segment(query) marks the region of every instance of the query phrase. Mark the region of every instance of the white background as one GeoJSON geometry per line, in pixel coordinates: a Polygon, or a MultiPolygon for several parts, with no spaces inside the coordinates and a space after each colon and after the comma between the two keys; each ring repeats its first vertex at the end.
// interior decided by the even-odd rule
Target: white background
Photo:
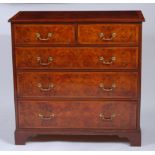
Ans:
{"type": "Polygon", "coordinates": [[[0,4],[0,150],[155,150],[155,92],[155,16],[155,4],[0,4]],[[9,18],[19,11],[23,11],[24,10],[49,10],[47,11],[60,10],[142,10],[143,13],[147,21],[143,25],[143,39],[142,78],[142,91],[141,114],[141,119],[142,141],[142,147],[132,147],[127,143],[115,142],[110,142],[106,143],[102,142],[97,143],[91,142],[62,142],[58,141],[54,142],[29,142],[24,146],[18,146],[14,145],[14,141],[15,119],[14,110],[13,87],[12,65],[11,48],[11,44],[10,23],[7,22],[9,18]]]}

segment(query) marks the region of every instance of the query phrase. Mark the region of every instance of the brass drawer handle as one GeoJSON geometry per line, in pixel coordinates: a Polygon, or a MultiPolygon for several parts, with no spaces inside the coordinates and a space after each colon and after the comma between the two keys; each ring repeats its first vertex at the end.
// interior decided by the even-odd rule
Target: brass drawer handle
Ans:
{"type": "Polygon", "coordinates": [[[40,33],[36,33],[36,39],[38,40],[45,41],[50,40],[51,36],[52,38],[52,33],[48,33],[47,36],[47,38],[41,38],[41,34],[40,33]]]}
{"type": "Polygon", "coordinates": [[[47,62],[48,63],[42,62],[41,57],[37,57],[37,62],[42,66],[47,66],[52,63],[53,59],[52,57],[49,57],[47,62]]]}
{"type": "Polygon", "coordinates": [[[104,121],[111,121],[117,116],[114,114],[110,115],[112,116],[107,117],[102,113],[100,113],[99,117],[104,121]]]}
{"type": "Polygon", "coordinates": [[[104,33],[100,33],[99,35],[101,40],[110,41],[114,39],[116,37],[116,33],[112,33],[110,38],[106,38],[104,33]]]}
{"type": "Polygon", "coordinates": [[[102,61],[103,64],[109,65],[116,61],[116,57],[111,57],[111,60],[109,61],[105,61],[105,58],[102,56],[98,58],[100,59],[98,60],[102,61]]]}
{"type": "Polygon", "coordinates": [[[111,88],[105,88],[103,83],[100,83],[99,86],[103,91],[108,91],[106,92],[113,91],[116,87],[115,83],[112,84],[111,88]]]}
{"type": "Polygon", "coordinates": [[[37,115],[43,120],[50,120],[56,116],[52,113],[51,115],[47,116],[45,116],[41,114],[37,115]]]}
{"type": "Polygon", "coordinates": [[[41,91],[46,92],[51,91],[54,86],[53,84],[49,84],[48,88],[43,88],[42,84],[40,83],[38,83],[37,87],[38,85],[38,89],[39,87],[41,91]]]}

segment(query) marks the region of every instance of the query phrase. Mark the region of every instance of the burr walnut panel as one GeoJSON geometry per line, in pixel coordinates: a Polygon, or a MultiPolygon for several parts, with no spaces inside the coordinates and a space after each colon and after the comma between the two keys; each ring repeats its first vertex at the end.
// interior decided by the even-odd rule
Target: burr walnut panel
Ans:
{"type": "Polygon", "coordinates": [[[17,68],[22,69],[75,69],[137,69],[138,65],[138,48],[136,47],[106,47],[102,48],[96,47],[98,48],[92,47],[93,48],[83,47],[80,48],[76,47],[52,47],[54,48],[46,47],[42,48],[36,47],[27,47],[29,48],[22,47],[18,47],[14,50],[16,50],[16,64],[17,68]]]}
{"type": "Polygon", "coordinates": [[[121,44],[129,44],[138,43],[139,29],[139,24],[88,24],[79,24],[78,27],[78,40],[80,44],[116,44],[114,45],[121,44]]]}
{"type": "Polygon", "coordinates": [[[19,118],[19,124],[20,128],[92,128],[115,129],[135,129],[136,127],[136,116],[137,106],[136,102],[131,102],[121,101],[117,102],[107,101],[49,101],[20,101],[18,102],[19,118]]]}
{"type": "Polygon", "coordinates": [[[70,44],[74,43],[75,35],[74,26],[72,25],[66,24],[68,25],[56,24],[58,25],[50,24],[28,24],[20,25],[22,24],[17,24],[15,25],[14,26],[14,30],[15,34],[14,38],[15,40],[15,44],[29,44],[27,45],[34,44],[70,44]]]}
{"type": "Polygon", "coordinates": [[[137,76],[138,78],[138,74],[135,72],[131,73],[125,72],[74,72],[20,72],[18,73],[17,74],[17,87],[18,97],[47,97],[72,98],[131,98],[129,99],[137,98],[138,81],[137,76]]]}

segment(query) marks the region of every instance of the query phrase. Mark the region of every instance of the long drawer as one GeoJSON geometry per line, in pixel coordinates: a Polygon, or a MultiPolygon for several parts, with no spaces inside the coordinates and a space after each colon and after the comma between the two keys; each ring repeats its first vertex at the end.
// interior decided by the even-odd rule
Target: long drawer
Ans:
{"type": "Polygon", "coordinates": [[[27,45],[34,44],[45,44],[43,45],[52,44],[70,44],[74,43],[75,39],[75,35],[74,26],[70,24],[64,24],[66,25],[60,24],[28,24],[20,25],[22,24],[18,24],[14,25],[14,36],[15,44],[29,44],[27,45]]]}
{"type": "Polygon", "coordinates": [[[138,77],[138,73],[136,72],[18,72],[17,75],[17,93],[18,97],[44,97],[75,98],[125,98],[132,99],[137,98],[138,77]]]}
{"type": "Polygon", "coordinates": [[[137,69],[138,65],[138,48],[134,47],[109,47],[99,48],[91,47],[93,48],[85,47],[78,48],[74,47],[67,48],[63,47],[52,47],[54,48],[46,47],[26,47],[28,48],[22,47],[19,47],[15,48],[16,61],[16,65],[18,69],[137,69]]]}
{"type": "Polygon", "coordinates": [[[120,44],[129,44],[138,43],[139,33],[139,25],[137,24],[79,24],[78,27],[78,40],[80,44],[115,44],[113,45],[120,44]]]}
{"type": "Polygon", "coordinates": [[[118,101],[113,102],[111,101],[19,101],[18,104],[18,113],[19,127],[22,128],[90,128],[117,129],[136,129],[136,116],[137,106],[136,102],[118,101]]]}

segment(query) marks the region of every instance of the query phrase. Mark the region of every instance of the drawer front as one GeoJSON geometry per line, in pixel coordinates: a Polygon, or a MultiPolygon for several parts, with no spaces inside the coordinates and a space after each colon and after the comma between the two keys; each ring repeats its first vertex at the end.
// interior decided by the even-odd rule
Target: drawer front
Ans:
{"type": "Polygon", "coordinates": [[[138,73],[134,72],[129,73],[127,72],[92,72],[18,72],[17,75],[17,87],[18,97],[46,97],[73,98],[108,98],[137,98],[137,81],[138,73]]]}
{"type": "Polygon", "coordinates": [[[18,104],[18,113],[19,127],[22,128],[92,128],[115,129],[136,129],[136,116],[137,106],[136,102],[116,101],[117,102],[107,101],[49,101],[19,101],[18,104]]]}
{"type": "Polygon", "coordinates": [[[15,44],[67,44],[74,43],[75,32],[74,31],[74,26],[72,25],[59,25],[41,24],[36,24],[38,25],[33,24],[29,24],[25,25],[17,24],[14,26],[15,40],[15,44]]]}
{"type": "Polygon", "coordinates": [[[101,48],[84,48],[86,47],[78,48],[63,48],[65,47],[53,48],[41,48],[31,47],[25,48],[21,47],[20,49],[19,47],[15,49],[16,57],[16,64],[17,68],[22,69],[47,69],[45,68],[54,69],[136,69],[138,66],[138,48],[134,47],[133,48],[127,47],[123,47],[119,48],[119,47],[114,48],[116,47],[107,48],[109,47],[101,48]]]}
{"type": "Polygon", "coordinates": [[[122,44],[127,43],[131,44],[134,43],[138,43],[139,25],[137,24],[90,24],[88,25],[82,24],[78,26],[78,40],[80,44],[122,44]]]}

